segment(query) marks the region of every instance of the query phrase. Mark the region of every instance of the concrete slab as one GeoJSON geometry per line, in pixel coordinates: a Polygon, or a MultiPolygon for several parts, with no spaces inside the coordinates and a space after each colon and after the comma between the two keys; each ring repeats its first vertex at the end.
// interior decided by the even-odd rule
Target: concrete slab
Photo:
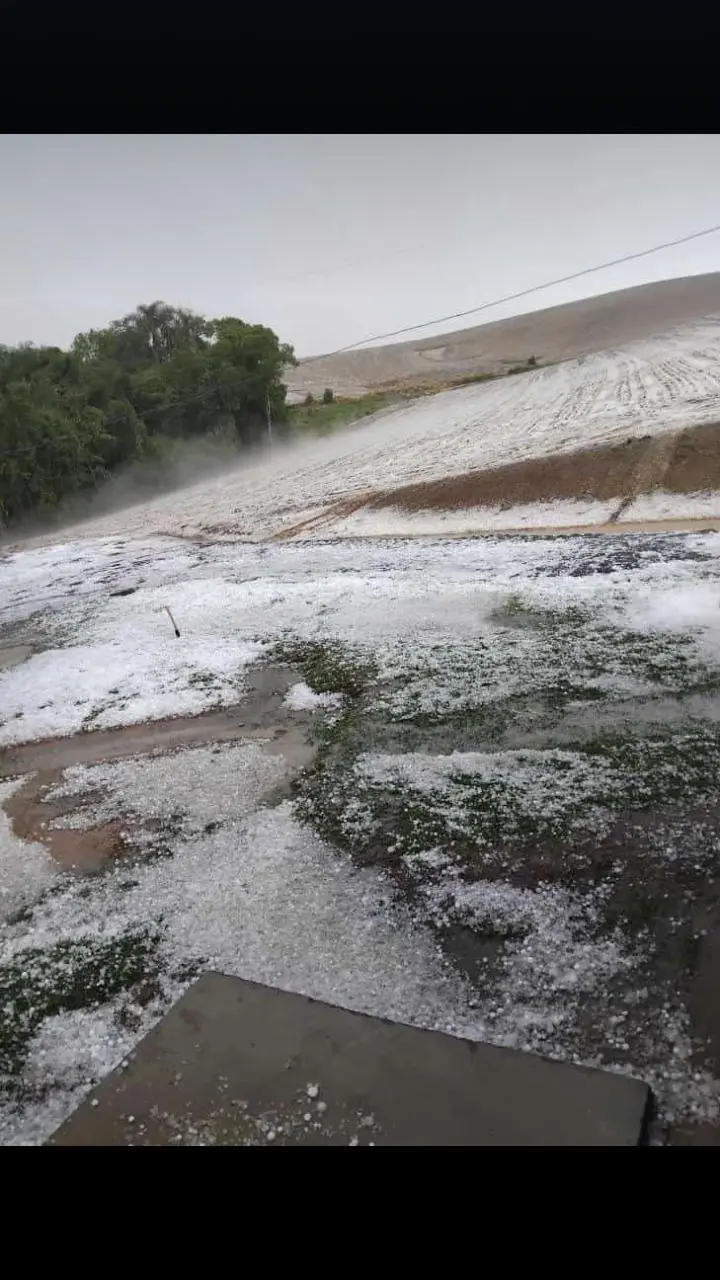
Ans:
{"type": "Polygon", "coordinates": [[[622,1076],[573,1066],[357,1014],[303,997],[208,971],[138,1046],[131,1059],[108,1077],[51,1139],[49,1145],[449,1145],[634,1146],[643,1143],[651,1093],[644,1083],[622,1076]]]}

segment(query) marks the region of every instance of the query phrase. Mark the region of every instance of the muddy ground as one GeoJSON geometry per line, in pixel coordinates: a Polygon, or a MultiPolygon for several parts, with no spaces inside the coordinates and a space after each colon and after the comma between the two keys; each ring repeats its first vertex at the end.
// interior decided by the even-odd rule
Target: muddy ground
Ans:
{"type": "Polygon", "coordinates": [[[281,754],[290,766],[290,779],[312,762],[316,748],[308,732],[312,717],[310,712],[290,711],[282,705],[286,692],[300,678],[291,668],[270,666],[253,671],[244,700],[236,706],[193,717],[177,717],[113,730],[82,732],[68,737],[47,739],[0,750],[0,779],[29,775],[25,784],[6,801],[4,807],[17,838],[43,843],[63,870],[78,873],[98,872],[114,860],[135,854],[133,822],[123,818],[84,831],[53,825],[56,820],[78,809],[75,797],[49,801],[46,795],[58,785],[66,769],[213,744],[236,742],[255,742],[271,755],[281,754]]]}
{"type": "MultiPolygon", "coordinates": [[[[124,815],[89,830],[53,824],[73,813],[79,800],[45,798],[67,768],[248,739],[288,761],[288,777],[266,803],[293,796],[299,816],[332,845],[389,877],[399,900],[433,930],[446,957],[486,1005],[518,934],[497,920],[470,924],[453,913],[427,918],[424,903],[436,872],[416,859],[440,846],[451,850],[462,886],[502,884],[520,890],[569,892],[592,907],[583,923],[589,950],[620,932],[640,957],[631,971],[615,970],[579,1004],[562,1040],[548,1039],[558,1056],[643,1072],[643,1065],[673,1077],[673,1038],[664,1034],[682,1004],[693,1043],[693,1069],[720,1079],[720,804],[720,670],[699,661],[689,637],[633,633],[576,610],[545,610],[509,596],[498,610],[494,638],[433,648],[401,667],[397,676],[380,678],[371,653],[354,652],[343,645],[300,641],[279,645],[265,667],[252,669],[243,702],[224,711],[6,748],[0,755],[0,779],[33,774],[4,804],[17,836],[45,844],[63,871],[96,875],[120,859],[144,856],[138,823],[124,815]],[[453,779],[455,810],[403,783],[363,786],[359,767],[366,754],[447,757],[451,752],[504,754],[522,751],[573,752],[591,772],[599,760],[601,781],[565,821],[575,784],[556,772],[536,811],[523,810],[523,794],[487,786],[480,775],[453,779]],[[343,714],[327,718],[284,706],[286,690],[302,679],[315,691],[344,694],[343,714]],[[502,684],[504,670],[529,662],[523,690],[503,698],[486,697],[502,684]],[[364,805],[368,821],[346,821],[364,805]]],[[[610,548],[589,542],[556,569],[564,575],[608,574],[653,552],[652,544],[629,539],[610,548]]],[[[660,1137],[674,1144],[719,1144],[720,1126],[710,1120],[694,1125],[687,1113],[665,1125],[660,1137]]],[[[659,558],[711,564],[712,553],[680,542],[656,547],[659,558]]],[[[171,857],[173,831],[156,833],[171,857]]],[[[132,953],[134,983],[141,965],[132,953]]]]}
{"type": "MultiPolygon", "coordinates": [[[[0,778],[32,773],[27,783],[4,804],[18,837],[44,843],[64,872],[96,875],[118,859],[139,857],[136,824],[123,818],[85,831],[52,824],[78,807],[77,797],[48,803],[46,796],[68,767],[220,742],[255,740],[268,752],[281,752],[293,765],[283,795],[294,794],[307,817],[328,839],[349,850],[361,864],[377,866],[390,873],[399,895],[414,908],[424,885],[393,852],[418,818],[410,799],[391,793],[381,802],[381,831],[362,846],[347,841],[337,819],[355,791],[348,765],[362,750],[442,752],[576,746],[607,734],[653,735],[658,726],[686,729],[720,724],[720,696],[714,691],[616,704],[548,708],[542,700],[524,699],[518,715],[506,720],[476,715],[389,720],[375,709],[377,694],[393,694],[392,686],[378,689],[371,670],[313,648],[298,649],[293,666],[277,664],[255,672],[246,699],[236,707],[204,715],[32,743],[0,752],[0,778]],[[289,686],[302,677],[319,690],[342,685],[348,700],[346,714],[335,727],[311,731],[312,713],[289,713],[281,702],[289,686]],[[339,789],[326,788],[334,774],[339,789]]],[[[653,1033],[653,1024],[664,1016],[665,995],[682,993],[697,1044],[697,1066],[720,1078],[720,889],[716,873],[720,836],[720,805],[682,802],[621,812],[599,835],[591,831],[567,841],[550,837],[499,841],[494,863],[479,857],[473,841],[453,840],[454,852],[463,859],[467,881],[500,879],[522,887],[571,886],[575,891],[607,882],[609,889],[602,928],[653,935],[654,950],[641,975],[639,999],[637,973],[633,977],[633,1008],[627,1027],[628,1042],[653,1033]],[[691,861],[658,857],[658,848],[693,840],[691,861]]],[[[436,928],[438,942],[454,967],[481,991],[493,978],[509,936],[500,930],[479,931],[455,921],[436,928]]],[[[625,1010],[622,977],[587,1003],[575,1034],[581,1058],[594,1049],[608,1066],[627,1057],[602,1039],[608,999],[625,1010]]],[[[720,1145],[720,1125],[682,1123],[667,1126],[657,1139],[676,1145],[720,1145]]]]}
{"type": "Polygon", "coordinates": [[[395,508],[404,511],[455,510],[472,507],[512,506],[577,497],[603,501],[618,499],[618,509],[613,519],[622,519],[623,501],[656,488],[670,493],[687,494],[720,489],[720,424],[706,424],[679,432],[628,440],[619,445],[610,445],[534,459],[488,470],[475,471],[377,493],[361,504],[368,510],[395,508]]]}

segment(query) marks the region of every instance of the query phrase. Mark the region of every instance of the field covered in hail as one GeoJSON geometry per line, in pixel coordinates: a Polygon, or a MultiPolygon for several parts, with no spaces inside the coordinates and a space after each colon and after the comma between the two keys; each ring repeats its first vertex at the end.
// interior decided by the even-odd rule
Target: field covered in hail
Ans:
{"type": "MultiPolygon", "coordinates": [[[[626,346],[517,376],[437,394],[380,414],[356,428],[294,448],[279,447],[275,456],[241,468],[221,479],[194,486],[97,521],[91,529],[95,535],[145,536],[160,533],[191,537],[198,534],[259,539],[318,516],[334,504],[371,492],[504,464],[720,420],[720,318],[626,346]]],[[[570,503],[567,511],[540,510],[533,519],[534,526],[602,522],[616,505],[595,503],[585,511],[570,503]]],[[[376,515],[371,532],[395,534],[392,511],[376,515]]],[[[494,528],[515,527],[528,521],[509,511],[494,516],[494,528]]],[[[327,536],[333,523],[320,525],[318,536],[327,536]]],[[[706,509],[692,507],[690,514],[707,515],[706,509]]]]}
{"type": "Polygon", "coordinates": [[[88,539],[10,554],[0,561],[0,643],[31,655],[0,670],[0,804],[11,805],[32,780],[11,762],[34,741],[110,729],[169,716],[199,716],[221,706],[240,708],[233,739],[57,770],[46,778],[47,830],[82,833],[117,824],[115,855],[93,876],[62,869],[43,837],[20,839],[0,807],[0,1141],[43,1142],[99,1078],[120,1061],[199,971],[208,966],[380,1016],[642,1076],[657,1091],[660,1136],[697,1132],[720,1117],[717,1006],[720,822],[720,535],[708,534],[437,542],[390,541],[203,546],[167,539],[88,539]],[[277,700],[276,720],[290,736],[303,715],[314,753],[303,769],[242,726],[247,688],[256,673],[287,674],[288,692],[277,700]],[[182,635],[176,639],[164,607],[171,607],[182,635]]]}

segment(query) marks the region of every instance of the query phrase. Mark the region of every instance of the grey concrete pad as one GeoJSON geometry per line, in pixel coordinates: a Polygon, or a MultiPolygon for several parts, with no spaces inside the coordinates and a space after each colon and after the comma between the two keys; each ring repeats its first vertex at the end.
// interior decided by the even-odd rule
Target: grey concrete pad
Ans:
{"type": "Polygon", "coordinates": [[[651,1091],[642,1082],[605,1072],[581,1068],[354,1013],[303,997],[208,971],[138,1046],[131,1059],[108,1077],[55,1134],[48,1145],[269,1145],[636,1146],[643,1142],[651,1091]]]}

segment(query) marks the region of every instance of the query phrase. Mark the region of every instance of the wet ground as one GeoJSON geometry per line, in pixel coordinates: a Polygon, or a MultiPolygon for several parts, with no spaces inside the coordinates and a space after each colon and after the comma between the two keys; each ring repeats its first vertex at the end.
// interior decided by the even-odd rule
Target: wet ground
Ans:
{"type": "Polygon", "coordinates": [[[53,1137],[49,1145],[163,1146],[173,1144],[227,1146],[638,1146],[645,1140],[649,1097],[643,1083],[607,1073],[582,1069],[450,1036],[400,1025],[209,971],[196,983],[137,1048],[131,1063],[111,1075],[53,1137]]]}
{"type": "MultiPolygon", "coordinates": [[[[252,671],[245,698],[237,706],[190,718],[179,718],[6,748],[0,755],[0,778],[30,776],[4,804],[17,837],[44,844],[60,867],[78,874],[96,873],[119,859],[141,856],[140,825],[124,816],[82,830],[61,822],[78,809],[78,796],[47,799],[68,767],[139,758],[210,744],[254,742],[269,754],[282,755],[290,766],[287,782],[267,794],[273,804],[299,787],[300,804],[312,800],[317,783],[339,766],[341,775],[356,750],[438,753],[579,747],[602,734],[652,738],[657,730],[681,732],[720,724],[720,695],[710,691],[552,707],[529,692],[517,714],[504,719],[486,715],[399,720],[377,709],[377,700],[404,691],[406,681],[379,683],[321,649],[305,649],[295,664],[276,663],[252,671]],[[311,730],[314,713],[290,711],[283,701],[288,689],[303,678],[320,688],[345,685],[350,701],[347,720],[325,740],[311,730]]],[[[555,838],[500,842],[490,863],[459,835],[452,842],[468,883],[497,881],[532,890],[555,886],[581,893],[605,886],[601,932],[620,927],[627,936],[654,941],[644,965],[586,1000],[566,1052],[582,1061],[595,1052],[604,1065],[623,1067],[635,1038],[639,1042],[681,993],[696,1047],[696,1067],[720,1078],[720,892],[715,875],[720,847],[720,806],[708,801],[628,810],[569,841],[555,838]],[[624,1011],[624,1036],[615,1048],[607,1038],[607,1004],[624,1011]]],[[[484,930],[452,918],[436,931],[439,943],[457,972],[481,992],[491,987],[503,968],[509,933],[494,927],[484,930]]],[[[411,811],[401,795],[383,805],[380,832],[363,851],[352,850],[361,862],[388,869],[399,893],[413,911],[422,911],[423,882],[390,852],[411,811]]],[[[720,1130],[714,1123],[691,1124],[684,1121],[664,1127],[662,1140],[684,1144],[716,1144],[720,1130]]],[[[324,835],[344,843],[323,817],[319,826],[324,835]]],[[[522,617],[508,621],[510,630],[528,624],[522,617]]],[[[351,803],[351,787],[340,804],[351,803]]],[[[83,805],[95,798],[85,792],[83,805]]]]}
{"type": "MultiPolygon", "coordinates": [[[[259,794],[264,807],[292,797],[294,813],[324,839],[329,873],[339,848],[388,882],[413,919],[430,927],[455,972],[468,982],[491,1038],[499,988],[533,924],[464,918],[453,907],[427,912],[438,876],[411,858],[442,846],[452,851],[462,892],[482,885],[534,895],[566,894],[579,939],[560,915],[544,936],[545,951],[527,950],[528,982],[547,1003],[547,1046],[566,1060],[610,1067],[661,1083],[664,1073],[682,1097],[661,1136],[675,1143],[714,1144],[720,1132],[700,1094],[720,1078],[720,894],[716,876],[720,853],[720,671],[702,666],[689,639],[626,630],[533,603],[514,607],[504,581],[505,604],[496,617],[485,606],[476,629],[457,627],[457,639],[430,645],[422,632],[430,595],[406,610],[406,639],[393,668],[380,673],[374,659],[387,661],[387,650],[304,640],[267,653],[268,666],[248,668],[248,687],[236,705],[199,715],[25,743],[0,750],[0,779],[28,779],[3,804],[18,837],[45,844],[59,868],[79,874],[114,869],[124,859],[149,857],[143,836],[154,832],[176,858],[178,829],[124,806],[144,784],[136,773],[96,825],[68,825],[82,809],[103,808],[100,793],[53,794],[65,771],[76,766],[193,755],[190,749],[246,743],[288,763],[288,774],[259,794]],[[552,775],[551,785],[537,793],[542,820],[527,809],[521,787],[508,797],[469,776],[452,793],[453,806],[414,791],[411,778],[372,789],[368,828],[346,821],[364,801],[356,766],[363,756],[534,753],[548,759],[560,750],[583,761],[590,779],[597,759],[610,774],[614,791],[600,794],[579,825],[554,828],[547,817],[587,784],[577,773],[552,775]],[[556,978],[567,978],[566,947],[579,973],[619,937],[633,955],[633,967],[612,969],[575,1002],[573,1018],[557,1032],[556,978]],[[302,679],[318,693],[341,692],[347,701],[338,720],[283,705],[287,690],[302,679]]],[[[612,538],[560,539],[545,559],[525,554],[532,538],[508,540],[507,567],[521,563],[521,588],[558,583],[558,601],[578,579],[612,593],[613,575],[673,563],[678,582],[702,580],[713,619],[716,553],[707,540],[672,536],[633,538],[617,532],[612,538]]],[[[334,567],[335,580],[318,607],[315,579],[323,570],[323,548],[295,552],[279,576],[277,595],[264,598],[252,625],[245,620],[251,592],[238,608],[236,627],[267,635],[287,585],[307,575],[308,610],[331,631],[335,623],[326,601],[360,575],[395,578],[401,545],[374,550],[371,570],[358,566],[355,549],[334,567]]],[[[44,645],[32,621],[4,629],[5,664],[22,662],[44,645]]],[[[525,1049],[521,1000],[508,988],[496,1044],[510,1028],[525,1049]]],[[[271,927],[297,924],[294,899],[287,904],[284,871],[267,892],[280,905],[271,927]]],[[[351,596],[348,610],[387,608],[383,593],[351,596]]],[[[184,840],[187,847],[218,826],[209,812],[184,840]]],[[[473,571],[479,584],[492,581],[480,542],[473,571]]],[[[244,781],[233,791],[235,762],[227,770],[231,805],[242,800],[244,781]]],[[[11,992],[22,989],[22,967],[10,964],[11,992]]],[[[446,558],[432,562],[439,582],[452,561],[446,558]]],[[[280,621],[289,632],[290,605],[280,621]]],[[[241,572],[251,582],[255,562],[241,572]]],[[[499,538],[486,544],[497,555],[499,538]]]]}
{"type": "MultiPolygon", "coordinates": [[[[720,1079],[720,806],[717,802],[720,698],[708,673],[682,673],[683,651],[653,654],[644,641],[638,653],[646,680],[652,662],[665,682],[619,697],[568,682],[457,712],[414,712],[410,679],[378,686],[370,682],[357,697],[342,728],[331,741],[301,801],[327,838],[348,849],[363,865],[384,867],[415,914],[428,920],[451,963],[478,990],[481,1007],[507,973],[508,949],[522,944],[528,924],[503,925],[502,914],[483,923],[466,919],[453,903],[472,897],[473,887],[498,885],[502,891],[568,894],[589,913],[584,923],[575,922],[589,952],[620,936],[634,960],[588,991],[561,1037],[554,1029],[549,1042],[574,1061],[596,1061],[623,1071],[630,1062],[666,1059],[668,1081],[674,1076],[673,1042],[687,1032],[693,1047],[689,1069],[708,1081],[720,1079]],[[551,822],[516,824],[518,795],[509,808],[499,792],[462,775],[462,758],[450,798],[401,774],[369,786],[357,764],[365,758],[447,760],[452,753],[517,754],[548,764],[556,752],[610,769],[616,784],[564,832],[562,822],[554,835],[551,822]],[[434,862],[422,867],[423,850],[447,852],[453,866],[444,903],[434,862]],[[667,1048],[649,1048],[670,1027],[667,1048]],[[428,896],[442,907],[428,915],[428,896]],[[354,805],[352,823],[344,817],[354,805]]],[[[657,1141],[705,1145],[719,1142],[720,1128],[715,1121],[692,1124],[678,1115],[656,1131],[657,1141]]],[[[574,782],[559,774],[540,798],[541,807],[559,794],[571,809],[574,782]]],[[[508,620],[508,633],[537,625],[537,617],[508,620]]],[[[553,635],[553,651],[564,656],[570,636],[553,635]]],[[[558,969],[565,965],[560,952],[566,944],[558,934],[558,969]]],[[[620,653],[627,637],[618,632],[614,640],[620,653]]],[[[549,1010],[555,999],[552,977],[548,989],[549,1010]]],[[[538,988],[547,980],[538,967],[538,988]]],[[[481,669],[486,654],[473,659],[481,669]]],[[[468,659],[464,683],[474,663],[468,659]]]]}
{"type": "Polygon", "coordinates": [[[316,749],[308,732],[313,713],[306,711],[292,711],[282,703],[287,691],[300,677],[289,667],[269,666],[253,670],[243,701],[236,706],[194,717],[178,717],[114,730],[86,732],[0,750],[0,779],[29,774],[27,781],[3,804],[17,838],[43,843],[63,869],[83,873],[100,871],[106,863],[133,852],[133,823],[123,818],[84,831],[55,825],[56,820],[78,809],[77,798],[48,800],[47,795],[58,785],[66,769],[132,758],[210,744],[255,742],[269,755],[282,755],[290,768],[288,785],[298,771],[311,765],[316,749]]]}
{"type": "Polygon", "coordinates": [[[0,646],[0,668],[10,668],[19,665],[28,659],[32,653],[32,648],[27,645],[7,645],[5,646],[0,646]]]}

